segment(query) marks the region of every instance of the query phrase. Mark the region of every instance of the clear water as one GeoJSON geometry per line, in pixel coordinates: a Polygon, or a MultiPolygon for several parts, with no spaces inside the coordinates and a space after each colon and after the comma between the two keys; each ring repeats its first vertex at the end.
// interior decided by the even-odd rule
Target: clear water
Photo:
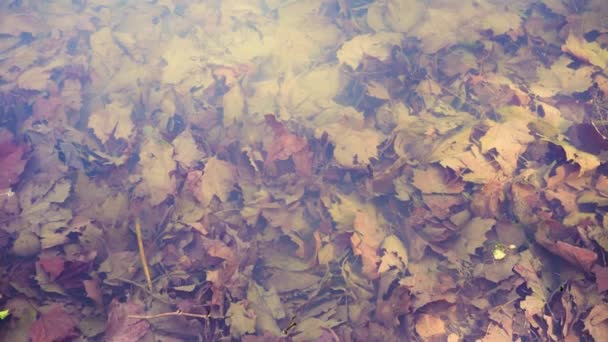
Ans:
{"type": "Polygon", "coordinates": [[[23,1],[0,1],[0,247],[0,339],[4,341],[204,341],[227,340],[262,341],[600,341],[608,339],[605,292],[608,288],[606,213],[608,180],[605,162],[608,145],[608,4],[602,0],[532,1],[298,0],[222,1],[23,1]]]}

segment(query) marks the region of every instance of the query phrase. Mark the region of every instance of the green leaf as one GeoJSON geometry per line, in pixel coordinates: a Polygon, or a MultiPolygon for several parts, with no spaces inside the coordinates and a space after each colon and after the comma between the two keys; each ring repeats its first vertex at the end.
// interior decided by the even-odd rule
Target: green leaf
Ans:
{"type": "Polygon", "coordinates": [[[8,309],[4,309],[6,310],[1,310],[0,313],[0,320],[4,320],[6,318],[10,315],[10,310],[8,309]]]}

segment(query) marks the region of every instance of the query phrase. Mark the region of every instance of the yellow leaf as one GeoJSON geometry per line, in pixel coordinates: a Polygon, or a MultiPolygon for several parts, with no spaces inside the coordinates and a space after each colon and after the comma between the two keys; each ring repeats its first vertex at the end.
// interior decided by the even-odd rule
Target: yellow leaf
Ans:
{"type": "Polygon", "coordinates": [[[89,118],[88,127],[92,129],[97,137],[104,143],[108,141],[110,137],[128,139],[131,135],[134,129],[134,126],[130,117],[133,107],[130,103],[111,102],[103,109],[93,112],[89,118]]]}
{"type": "Polygon", "coordinates": [[[399,271],[404,271],[408,264],[409,264],[407,251],[401,240],[397,236],[393,234],[386,237],[382,243],[381,249],[384,250],[381,263],[377,272],[382,273],[388,271],[392,267],[396,267],[399,271]]]}
{"type": "Polygon", "coordinates": [[[173,158],[174,151],[172,146],[165,142],[150,138],[143,143],[140,152],[140,162],[142,181],[138,189],[150,197],[150,205],[155,206],[162,202],[167,196],[175,192],[176,180],[171,174],[175,170],[176,164],[173,158]]]}
{"type": "Polygon", "coordinates": [[[403,35],[399,33],[387,32],[379,32],[381,33],[359,35],[344,43],[341,48],[337,51],[337,57],[341,64],[345,64],[354,69],[357,68],[364,56],[374,57],[382,61],[387,60],[390,56],[393,46],[400,45],[403,38],[403,35]]]}
{"type": "Polygon", "coordinates": [[[504,122],[496,124],[488,122],[490,127],[484,136],[479,139],[481,146],[481,152],[486,153],[494,148],[498,154],[495,158],[498,163],[506,174],[510,175],[516,170],[518,161],[520,156],[525,150],[528,143],[532,142],[534,138],[529,132],[528,125],[533,117],[528,109],[517,107],[507,107],[497,110],[504,118],[504,122]]]}
{"type": "Polygon", "coordinates": [[[601,163],[600,159],[596,156],[592,154],[582,151],[573,146],[569,143],[564,141],[557,144],[562,147],[566,153],[566,157],[568,161],[572,161],[580,166],[579,175],[585,174],[596,169],[601,163]]]}
{"type": "Polygon", "coordinates": [[[226,313],[226,317],[227,323],[230,328],[231,335],[234,337],[239,337],[246,334],[251,334],[255,333],[256,317],[255,311],[247,308],[246,305],[247,301],[242,299],[241,301],[232,303],[226,313]]]}
{"type": "Polygon", "coordinates": [[[371,158],[377,158],[378,154],[377,147],[382,142],[382,137],[380,133],[375,130],[369,129],[354,129],[348,125],[338,122],[326,126],[322,128],[317,129],[316,136],[320,137],[325,131],[328,135],[330,140],[335,144],[334,157],[339,164],[346,168],[361,169],[368,166],[371,158]]]}
{"type": "Polygon", "coordinates": [[[581,37],[570,34],[564,45],[562,47],[562,51],[567,52],[598,67],[603,70],[608,69],[608,50],[603,48],[596,42],[587,42],[581,37]]]}
{"type": "Polygon", "coordinates": [[[568,67],[572,60],[566,56],[562,56],[557,61],[553,63],[550,69],[541,66],[537,71],[538,81],[531,85],[530,89],[535,93],[543,97],[550,97],[559,94],[570,94],[574,92],[581,92],[586,90],[591,86],[593,81],[591,77],[595,69],[589,66],[583,66],[575,70],[568,67]]]}

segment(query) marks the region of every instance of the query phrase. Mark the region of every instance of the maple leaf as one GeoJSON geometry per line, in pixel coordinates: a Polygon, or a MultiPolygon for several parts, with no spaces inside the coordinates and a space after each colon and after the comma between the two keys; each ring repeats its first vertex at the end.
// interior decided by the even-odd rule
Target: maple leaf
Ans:
{"type": "Polygon", "coordinates": [[[227,201],[230,193],[233,189],[233,187],[236,182],[236,171],[231,163],[217,158],[218,157],[212,157],[207,160],[202,175],[199,170],[188,173],[186,184],[193,191],[195,196],[204,206],[208,206],[216,195],[222,202],[227,201]]]}
{"type": "Polygon", "coordinates": [[[77,335],[75,330],[77,323],[59,304],[55,304],[46,312],[41,315],[32,325],[30,329],[29,334],[32,342],[50,342],[61,341],[77,335]]]}

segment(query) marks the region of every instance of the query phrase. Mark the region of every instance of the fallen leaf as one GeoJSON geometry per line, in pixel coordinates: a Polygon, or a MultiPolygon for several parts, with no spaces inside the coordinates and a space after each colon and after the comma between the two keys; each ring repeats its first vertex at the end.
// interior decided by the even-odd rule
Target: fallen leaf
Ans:
{"type": "Polygon", "coordinates": [[[204,152],[199,148],[194,139],[190,131],[186,130],[176,137],[172,142],[174,149],[175,156],[174,157],[177,162],[186,169],[192,168],[198,163],[206,156],[204,152]]]}
{"type": "Polygon", "coordinates": [[[419,168],[414,169],[412,184],[421,191],[426,194],[454,194],[461,193],[464,189],[464,183],[456,179],[450,179],[449,171],[443,168],[435,166],[430,166],[425,169],[419,168]]]}
{"type": "Polygon", "coordinates": [[[83,280],[83,282],[84,288],[88,298],[90,298],[94,303],[100,307],[103,306],[103,294],[99,284],[99,281],[96,279],[92,279],[90,280],[83,280]]]}
{"type": "Polygon", "coordinates": [[[35,321],[30,328],[29,335],[32,342],[53,342],[68,339],[77,336],[76,329],[77,322],[65,311],[61,305],[57,304],[52,306],[35,321]]]}
{"type": "Polygon", "coordinates": [[[531,85],[531,90],[538,95],[542,97],[550,97],[559,94],[570,94],[576,92],[583,92],[592,86],[593,79],[591,77],[595,69],[588,66],[582,66],[577,69],[572,69],[567,66],[573,61],[564,55],[551,65],[550,70],[542,66],[537,70],[539,81],[531,85]]]}
{"type": "Polygon", "coordinates": [[[27,163],[27,158],[25,154],[28,150],[27,146],[22,145],[18,145],[12,141],[12,135],[3,130],[0,133],[0,164],[3,166],[0,169],[0,189],[4,189],[8,188],[17,182],[27,163]]]}
{"type": "Polygon", "coordinates": [[[149,138],[141,145],[139,164],[141,168],[142,183],[139,185],[138,189],[150,198],[150,204],[153,206],[160,204],[167,196],[175,193],[176,184],[176,180],[172,173],[176,167],[176,163],[173,158],[174,150],[172,146],[166,142],[151,138],[149,138]]]}
{"type": "Polygon", "coordinates": [[[383,273],[394,267],[400,271],[404,271],[409,263],[407,251],[401,240],[395,235],[388,235],[384,240],[381,245],[382,255],[380,264],[378,269],[378,273],[383,273]]]}
{"type": "Polygon", "coordinates": [[[593,338],[597,341],[601,341],[608,340],[608,304],[604,303],[599,303],[593,307],[584,321],[586,329],[593,338]]]}
{"type": "Polygon", "coordinates": [[[482,247],[486,240],[486,233],[492,229],[496,222],[494,219],[483,219],[478,217],[474,217],[462,228],[459,239],[454,248],[462,258],[467,258],[471,255],[475,255],[476,249],[482,247]]]}
{"type": "Polygon", "coordinates": [[[378,154],[377,147],[381,143],[382,137],[376,130],[366,129],[355,129],[340,123],[335,123],[316,130],[316,136],[321,137],[323,133],[327,133],[331,141],[335,144],[334,157],[341,167],[358,169],[365,168],[370,163],[370,159],[377,158],[378,154]]]}
{"type": "Polygon", "coordinates": [[[393,46],[399,46],[403,38],[403,34],[392,32],[378,32],[380,33],[358,35],[343,44],[341,48],[337,52],[337,57],[340,63],[348,65],[353,69],[357,69],[357,68],[365,56],[374,57],[381,61],[387,61],[390,57],[393,46]]]}
{"type": "Polygon", "coordinates": [[[419,336],[425,339],[440,335],[446,335],[446,325],[444,321],[438,317],[434,315],[430,314],[420,314],[416,320],[415,329],[419,336]]]}
{"type": "Polygon", "coordinates": [[[492,150],[496,150],[497,154],[494,158],[501,167],[506,176],[514,173],[517,168],[520,156],[525,150],[528,144],[534,141],[534,137],[529,133],[528,125],[532,118],[531,114],[528,110],[517,107],[506,107],[497,111],[504,116],[504,121],[498,124],[490,123],[488,131],[478,140],[481,144],[481,152],[485,154],[492,150]]]}
{"type": "Polygon", "coordinates": [[[137,341],[147,333],[150,328],[150,324],[145,320],[137,318],[130,318],[129,315],[141,315],[143,310],[141,306],[131,301],[122,304],[115,299],[109,304],[108,317],[106,324],[105,335],[105,340],[109,342],[124,342],[137,341]]]}
{"type": "Polygon", "coordinates": [[[212,157],[207,160],[202,176],[196,172],[192,174],[190,182],[196,197],[204,206],[208,206],[214,197],[215,196],[223,202],[227,202],[229,194],[233,189],[233,187],[236,182],[236,172],[232,164],[216,157],[212,157]]]}
{"type": "Polygon", "coordinates": [[[603,48],[598,42],[588,42],[583,38],[570,33],[563,46],[562,47],[562,51],[567,52],[604,70],[608,67],[608,49],[603,48]]]}
{"type": "Polygon", "coordinates": [[[62,257],[58,256],[42,256],[38,262],[44,271],[49,274],[51,280],[55,280],[64,270],[65,265],[65,261],[62,257]]]}
{"type": "Polygon", "coordinates": [[[569,143],[564,141],[559,143],[559,146],[565,151],[567,160],[575,163],[580,166],[579,172],[579,176],[580,176],[596,169],[601,163],[600,159],[596,156],[592,154],[582,151],[573,146],[569,143]]]}
{"type": "Polygon", "coordinates": [[[34,67],[27,70],[20,75],[17,81],[17,86],[23,89],[34,90],[41,91],[46,89],[51,76],[51,70],[47,67],[34,67]]]}
{"type": "Polygon", "coordinates": [[[274,137],[272,140],[271,145],[267,147],[267,154],[265,164],[272,164],[276,161],[292,158],[295,168],[296,173],[301,176],[310,176],[312,172],[312,153],[309,148],[307,140],[288,131],[286,127],[281,123],[277,121],[274,115],[266,115],[266,123],[274,130],[274,137]]]}
{"type": "Polygon", "coordinates": [[[92,129],[97,137],[105,144],[111,137],[118,139],[128,139],[131,135],[135,127],[132,122],[130,117],[133,109],[132,105],[128,103],[111,102],[102,109],[95,111],[89,116],[88,127],[92,129]]]}
{"type": "Polygon", "coordinates": [[[247,300],[242,300],[231,304],[226,314],[226,319],[227,323],[230,327],[230,331],[232,336],[236,338],[246,334],[250,334],[255,333],[256,321],[256,315],[254,311],[247,308],[247,300]]]}

